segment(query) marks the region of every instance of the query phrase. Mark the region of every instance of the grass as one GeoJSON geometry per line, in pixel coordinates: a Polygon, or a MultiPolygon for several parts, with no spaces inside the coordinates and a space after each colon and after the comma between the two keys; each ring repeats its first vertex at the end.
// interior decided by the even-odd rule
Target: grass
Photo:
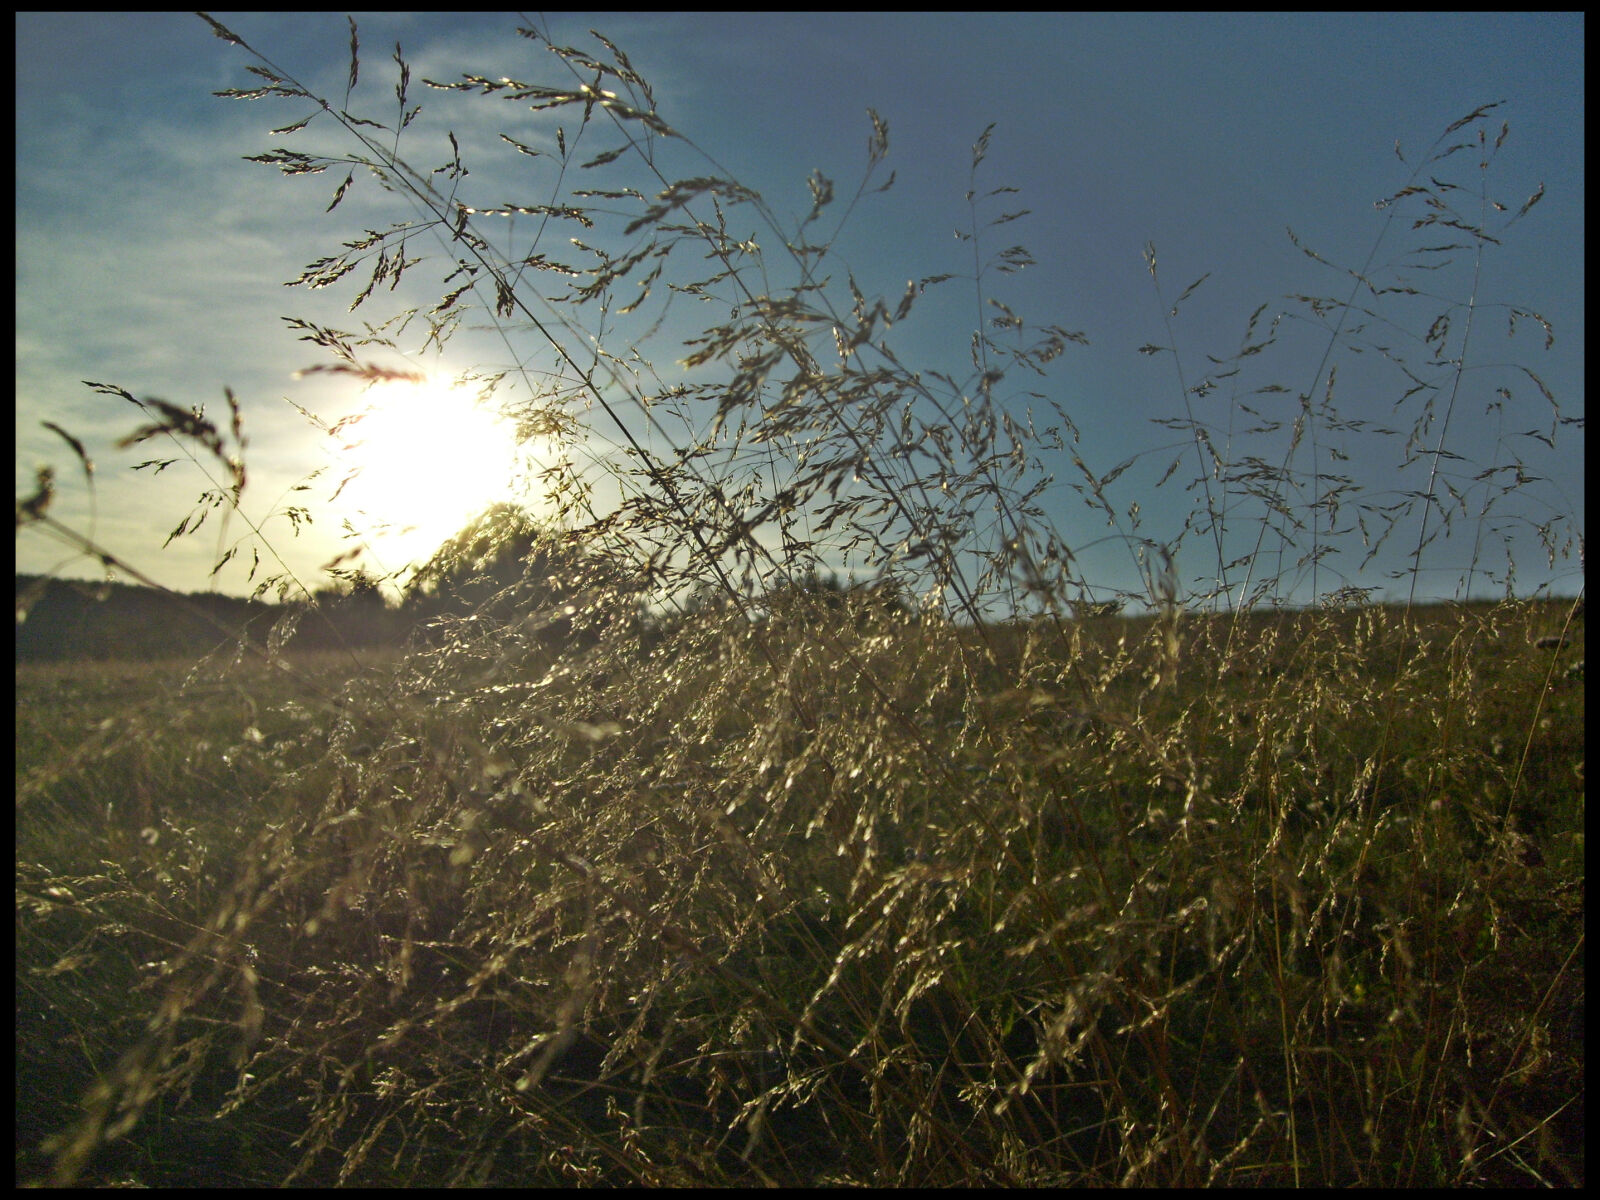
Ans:
{"type": "MultiPolygon", "coordinates": [[[[611,471],[618,503],[603,509],[576,456],[551,478],[571,556],[567,590],[553,597],[549,575],[496,577],[497,594],[396,651],[299,658],[271,641],[204,664],[18,667],[18,1178],[49,1183],[236,1184],[1498,1185],[1583,1183],[1583,624],[1581,604],[1550,597],[1384,605],[1335,587],[1308,609],[1272,606],[1281,538],[1319,554],[1336,527],[1278,520],[1300,483],[1292,448],[1274,474],[1220,457],[1218,432],[1188,419],[1209,497],[1191,540],[1217,548],[1216,578],[1193,587],[1166,566],[1177,549],[1136,538],[1107,475],[1083,483],[1147,563],[1147,615],[1110,615],[1028,503],[1030,458],[1003,455],[1005,370],[1051,358],[1076,339],[1048,327],[1036,343],[977,340],[986,367],[946,395],[897,363],[873,301],[834,312],[800,254],[793,293],[756,299],[694,343],[719,381],[644,398],[625,372],[572,369],[633,455],[611,471]],[[817,586],[824,550],[853,541],[880,589],[817,586]],[[803,316],[824,311],[853,351],[825,369],[803,316]],[[1265,547],[1236,570],[1221,552],[1241,527],[1265,547]],[[895,448],[914,434],[931,464],[913,477],[895,448]],[[971,523],[979,504],[1001,507],[1003,537],[971,523]]],[[[451,198],[416,189],[500,318],[537,319],[563,354],[578,326],[640,262],[602,258],[559,303],[510,271],[451,198]]],[[[761,201],[698,174],[628,211],[663,247],[694,227],[735,274],[701,289],[732,302],[746,282],[709,204],[761,201]]],[[[591,110],[574,84],[545,98],[583,111],[583,132],[669,143],[644,80],[605,42],[604,72],[626,98],[591,110]]],[[[1418,553],[1447,509],[1423,498],[1384,518],[1418,553]]],[[[226,435],[200,416],[168,432],[227,465],[226,435]]],[[[19,504],[19,525],[56,532],[43,488],[19,504]]],[[[324,330],[339,364],[364,370],[355,346],[324,330]]],[[[257,57],[283,95],[306,96],[288,73],[257,57]]],[[[868,176],[888,151],[876,116],[868,176]]]]}

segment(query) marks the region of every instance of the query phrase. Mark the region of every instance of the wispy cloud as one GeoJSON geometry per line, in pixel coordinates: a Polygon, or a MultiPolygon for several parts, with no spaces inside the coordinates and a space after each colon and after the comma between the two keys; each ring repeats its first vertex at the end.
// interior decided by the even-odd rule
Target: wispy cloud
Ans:
{"type": "MultiPolygon", "coordinates": [[[[968,250],[951,235],[966,221],[967,158],[979,130],[997,120],[986,185],[1013,184],[1030,217],[1012,227],[1039,265],[1006,283],[1005,298],[1030,318],[1087,330],[1094,345],[1072,356],[1048,384],[1048,396],[1076,415],[1100,467],[1178,440],[1149,424],[1180,407],[1171,356],[1139,356],[1138,346],[1165,340],[1162,306],[1203,273],[1211,276],[1175,330],[1196,386],[1213,356],[1237,351],[1248,314],[1286,294],[1350,282],[1288,244],[1288,224],[1341,269],[1362,267],[1384,216],[1371,206],[1407,175],[1389,148],[1397,138],[1413,163],[1443,126],[1484,101],[1508,97],[1512,134],[1495,173],[1511,202],[1544,180],[1549,193],[1483,282],[1485,297],[1530,305],[1555,321],[1560,341],[1538,368],[1569,412],[1582,412],[1582,18],[1534,15],[1490,17],[1164,17],[639,14],[556,23],[556,37],[578,41],[597,22],[652,80],[662,112],[734,175],[760,189],[789,231],[806,207],[805,177],[818,168],[851,188],[864,160],[869,104],[889,119],[895,188],[854,212],[839,247],[864,286],[893,296],[916,275],[973,269],[968,250]],[[1139,256],[1150,240],[1161,252],[1164,301],[1157,299],[1139,256]]],[[[185,542],[155,554],[198,490],[175,466],[154,483],[127,468],[152,452],[112,448],[135,414],[80,385],[87,378],[214,409],[227,386],[244,398],[256,516],[263,519],[322,458],[295,403],[338,417],[361,403],[343,380],[292,374],[319,359],[281,319],[287,314],[355,330],[402,307],[434,305],[451,256],[444,244],[420,233],[415,248],[434,256],[394,292],[350,314],[353,290],[289,291],[282,284],[362,230],[423,218],[361,173],[333,216],[322,216],[345,171],[291,180],[241,158],[275,145],[348,155],[353,147],[324,112],[302,133],[272,140],[266,131],[314,112],[305,102],[227,103],[209,93],[251,84],[244,57],[191,17],[144,14],[34,14],[19,16],[16,384],[19,493],[39,461],[61,461],[62,445],[39,425],[50,419],[84,436],[99,462],[97,536],[177,587],[202,587],[215,545],[185,542]]],[[[421,84],[471,71],[548,83],[560,63],[501,16],[395,13],[361,19],[362,71],[355,111],[393,122],[394,41],[402,41],[422,114],[401,150],[423,172],[446,164],[454,132],[477,204],[545,202],[552,194],[551,163],[516,154],[499,134],[545,150],[563,118],[518,104],[440,95],[421,84]]],[[[320,95],[344,95],[349,29],[338,15],[264,14],[221,18],[320,95]]],[[[902,345],[915,362],[959,372],[974,322],[971,291],[930,295],[902,345]]],[[[452,364],[540,365],[536,346],[469,329],[451,352],[452,364]]],[[[1386,420],[1396,398],[1367,358],[1344,365],[1345,403],[1366,420],[1386,420]]],[[[1475,392],[1452,433],[1489,462],[1507,429],[1475,392]]],[[[342,543],[321,524],[278,546],[309,581],[342,543]]],[[[1286,325],[1283,341],[1300,347],[1280,371],[1297,388],[1316,385],[1322,331],[1286,325]]],[[[1547,502],[1582,504],[1581,442],[1551,460],[1547,502]]],[[[1046,495],[1067,532],[1090,542],[1076,499],[1060,484],[1046,495]]],[[[55,569],[64,555],[27,537],[18,542],[20,569],[55,569]]],[[[77,524],[90,519],[83,490],[63,485],[59,514],[77,524]]],[[[489,218],[487,228],[527,245],[535,218],[489,218]]],[[[673,165],[708,170],[687,146],[672,146],[673,165]]],[[[1183,514],[1152,504],[1144,519],[1173,525],[1183,514]]],[[[1379,244],[1374,269],[1393,264],[1399,244],[1379,244]]],[[[1484,356],[1517,357],[1533,337],[1484,356]]],[[[1383,334],[1416,342],[1422,330],[1397,327],[1383,334]]],[[[1485,318],[1503,346],[1504,311],[1485,318]]],[[[1383,482],[1375,462],[1351,466],[1383,482]]]]}

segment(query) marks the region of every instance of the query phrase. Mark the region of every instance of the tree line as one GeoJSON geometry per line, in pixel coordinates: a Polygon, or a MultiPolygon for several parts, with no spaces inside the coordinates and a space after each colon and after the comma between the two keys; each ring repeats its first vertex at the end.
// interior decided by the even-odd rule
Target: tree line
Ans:
{"type": "MultiPolygon", "coordinates": [[[[652,609],[646,601],[649,581],[630,566],[612,561],[540,524],[515,505],[496,505],[462,528],[410,577],[398,599],[385,593],[380,581],[359,570],[334,569],[333,582],[302,601],[281,603],[205,592],[181,593],[114,581],[96,582],[17,574],[16,662],[196,657],[243,638],[262,646],[276,634],[285,650],[311,651],[436,642],[467,623],[477,631],[514,623],[551,643],[583,640],[597,619],[636,621],[642,639],[658,637],[667,626],[717,607],[709,596],[690,596],[668,610],[652,609]]],[[[753,616],[765,616],[802,597],[843,606],[850,594],[870,592],[880,606],[904,607],[898,591],[879,584],[849,584],[835,575],[811,574],[791,582],[748,607],[753,616]]]]}

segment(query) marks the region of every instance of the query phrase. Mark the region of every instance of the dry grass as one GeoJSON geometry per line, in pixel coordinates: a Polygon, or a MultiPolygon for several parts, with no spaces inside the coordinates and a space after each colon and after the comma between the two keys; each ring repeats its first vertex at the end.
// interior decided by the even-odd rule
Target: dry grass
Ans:
{"type": "MultiPolygon", "coordinates": [[[[1135,538],[1104,474],[1083,483],[1147,565],[1149,616],[1106,615],[1029,499],[1036,462],[1004,402],[1006,371],[1047,364],[1079,335],[1017,324],[978,337],[971,381],[923,379],[895,359],[887,335],[918,295],[835,304],[815,259],[737,184],[700,175],[651,185],[621,220],[630,246],[568,278],[517,272],[456,196],[415,191],[477,284],[426,315],[440,338],[467,304],[536,326],[563,357],[660,260],[672,285],[723,300],[731,315],[689,343],[711,383],[655,386],[626,345],[514,404],[560,428],[585,404],[632,450],[624,465],[570,461],[554,477],[573,574],[561,596],[532,579],[397,653],[309,663],[257,646],[273,669],[18,670],[19,1175],[37,1181],[270,1184],[1426,1185],[1583,1182],[1583,720],[1581,608],[1555,599],[1381,607],[1335,587],[1308,611],[1272,610],[1280,544],[1317,554],[1334,527],[1279,519],[1302,485],[1292,447],[1276,467],[1220,459],[1218,432],[1187,417],[1208,499],[1196,543],[1215,540],[1215,578],[1192,588],[1168,566],[1178,549],[1135,538]],[[753,269],[719,217],[732,204],[750,204],[795,270],[791,292],[773,293],[782,251],[753,269]],[[825,556],[846,547],[881,590],[821,587],[825,556]],[[1222,561],[1234,521],[1261,533],[1242,568],[1222,561]],[[697,281],[668,251],[689,239],[719,277],[697,281]],[[593,471],[611,471],[619,502],[597,508],[593,471]]],[[[555,46],[556,87],[468,81],[583,116],[561,147],[570,160],[677,145],[624,54],[605,42],[592,60],[555,46]],[[580,87],[598,73],[621,97],[601,103],[580,87]]],[[[1383,514],[1393,535],[1427,543],[1442,513],[1421,501],[1383,514]]],[[[188,413],[169,433],[229,462],[225,434],[188,413]]],[[[370,245],[308,270],[308,280],[393,265],[370,245]]],[[[308,95],[258,55],[270,93],[308,95]]],[[[864,192],[888,151],[876,114],[864,192]]],[[[47,495],[19,505],[19,522],[50,523],[47,495]]],[[[366,369],[335,331],[321,331],[342,366],[366,369]]],[[[278,157],[294,175],[333,164],[278,157]]],[[[1450,132],[1476,138],[1485,109],[1450,132]]]]}

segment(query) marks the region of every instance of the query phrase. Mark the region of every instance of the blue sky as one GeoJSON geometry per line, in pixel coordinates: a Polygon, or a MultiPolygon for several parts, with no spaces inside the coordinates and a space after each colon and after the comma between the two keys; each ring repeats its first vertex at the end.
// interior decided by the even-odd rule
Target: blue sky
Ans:
{"type": "MultiPolygon", "coordinates": [[[[862,199],[835,245],[866,293],[896,301],[910,279],[972,270],[965,199],[973,141],[995,123],[979,186],[1019,189],[993,203],[1031,212],[987,236],[988,253],[1021,242],[1036,265],[984,286],[1028,321],[1085,333],[1043,380],[1013,377],[997,395],[1019,421],[1058,404],[1080,430],[1076,452],[1097,475],[1135,459],[1110,491],[1119,524],[1085,506],[1069,455],[1044,456],[1046,517],[1096,590],[1137,590],[1136,538],[1173,543],[1198,499],[1193,446],[1171,481],[1155,486],[1186,438],[1152,422],[1185,415],[1185,391],[1226,370],[1209,361],[1238,352],[1251,313],[1284,314],[1278,344],[1191,405],[1216,430],[1233,429],[1232,454],[1281,461],[1285,437],[1248,436],[1241,403],[1292,421],[1295,393],[1325,394],[1328,362],[1340,367],[1334,401],[1344,417],[1408,429],[1404,377],[1329,341],[1286,295],[1349,296],[1351,268],[1478,302],[1465,373],[1425,372],[1440,390],[1430,449],[1453,397],[1444,442],[1469,515],[1479,511],[1471,476],[1517,459],[1535,477],[1482,523],[1461,516],[1424,560],[1423,595],[1458,596],[1476,554],[1473,594],[1497,591],[1510,547],[1518,590],[1581,588],[1577,555],[1549,566],[1533,526],[1564,515],[1563,537],[1583,532],[1582,428],[1562,425],[1554,450],[1521,433],[1550,430],[1553,410],[1517,363],[1537,373],[1566,417],[1583,416],[1583,16],[1574,14],[1101,16],[1014,14],[855,15],[622,13],[540,19],[556,42],[593,47],[591,27],[619,44],[653,87],[660,116],[765,200],[791,232],[808,207],[807,176],[817,168],[836,182],[842,205],[865,167],[869,106],[888,122],[893,189],[862,199]],[[1500,100],[1484,129],[1511,128],[1486,177],[1499,229],[1542,184],[1543,197],[1480,262],[1456,253],[1451,271],[1412,271],[1405,250],[1430,243],[1373,203],[1400,190],[1449,123],[1500,100]],[[1542,314],[1555,328],[1553,349],[1530,319],[1509,339],[1506,304],[1542,314]],[[1205,276],[1169,328],[1164,317],[1184,287],[1205,276]],[[1289,243],[1286,226],[1335,267],[1320,265],[1289,243]],[[1158,250],[1159,296],[1142,257],[1148,242],[1158,250]]],[[[350,149],[319,126],[275,140],[267,132],[310,113],[304,101],[221,101],[213,90],[254,86],[247,55],[186,14],[19,14],[17,18],[17,495],[27,494],[39,463],[58,467],[57,515],[169,587],[244,592],[253,547],[316,587],[321,565],[343,551],[332,475],[291,492],[328,452],[295,405],[333,421],[370,403],[340,377],[293,374],[324,359],[284,324],[286,315],[348,330],[438,298],[445,269],[424,263],[398,289],[347,312],[361,283],[312,292],[282,286],[342,242],[412,215],[367,179],[323,216],[342,171],[294,180],[241,158],[279,145],[308,152],[350,149]],[[117,450],[139,413],[82,385],[101,381],[225,418],[224,387],[240,397],[249,444],[245,514],[266,531],[255,543],[241,518],[161,547],[208,484],[183,461],[154,478],[131,464],[174,454],[153,445],[117,450]],[[93,507],[68,447],[39,425],[47,419],[80,437],[97,465],[93,507]],[[281,510],[306,504],[315,522],[294,535],[281,510]],[[218,549],[238,542],[239,559],[208,582],[218,549]]],[[[478,203],[541,203],[551,195],[553,159],[518,156],[496,134],[544,148],[577,117],[421,87],[468,71],[546,84],[560,81],[548,50],[515,36],[515,15],[359,13],[363,72],[350,111],[389,121],[399,39],[425,113],[406,131],[400,152],[420,165],[448,160],[447,131],[457,133],[478,203]]],[[[348,72],[348,27],[342,14],[214,14],[307,87],[340,101],[348,72]]],[[[976,305],[970,279],[931,288],[892,340],[902,362],[967,379],[976,305]]],[[[1318,446],[1378,502],[1427,485],[1426,462],[1401,469],[1404,438],[1322,429],[1318,446]]],[[[1359,541],[1312,575],[1275,559],[1283,591],[1302,601],[1346,582],[1398,597],[1413,521],[1361,572],[1359,541]]],[[[469,330],[452,343],[442,368],[537,366],[537,348],[469,330]]],[[[95,578],[97,563],[31,531],[17,540],[18,569],[95,578]]],[[[1383,339],[1424,364],[1421,336],[1442,305],[1387,298],[1383,339]]],[[[1216,576],[1213,544],[1189,533],[1178,556],[1186,590],[1216,576]]],[[[1463,212],[1475,213],[1480,176],[1466,152],[1422,172],[1466,187],[1463,212]]],[[[1233,499],[1228,556],[1255,544],[1249,504],[1233,499]]],[[[425,547],[373,537],[375,565],[396,570],[425,547]]],[[[682,143],[669,146],[675,178],[711,171],[682,143]]],[[[759,235],[772,261],[781,239],[736,208],[729,223],[759,235]]],[[[613,437],[598,429],[583,449],[602,476],[613,437]]],[[[484,226],[527,252],[530,223],[484,226]]],[[[650,353],[665,375],[685,352],[663,340],[650,353]]],[[[381,496],[405,499],[406,475],[381,496]]],[[[681,307],[663,333],[685,333],[681,307]]]]}

